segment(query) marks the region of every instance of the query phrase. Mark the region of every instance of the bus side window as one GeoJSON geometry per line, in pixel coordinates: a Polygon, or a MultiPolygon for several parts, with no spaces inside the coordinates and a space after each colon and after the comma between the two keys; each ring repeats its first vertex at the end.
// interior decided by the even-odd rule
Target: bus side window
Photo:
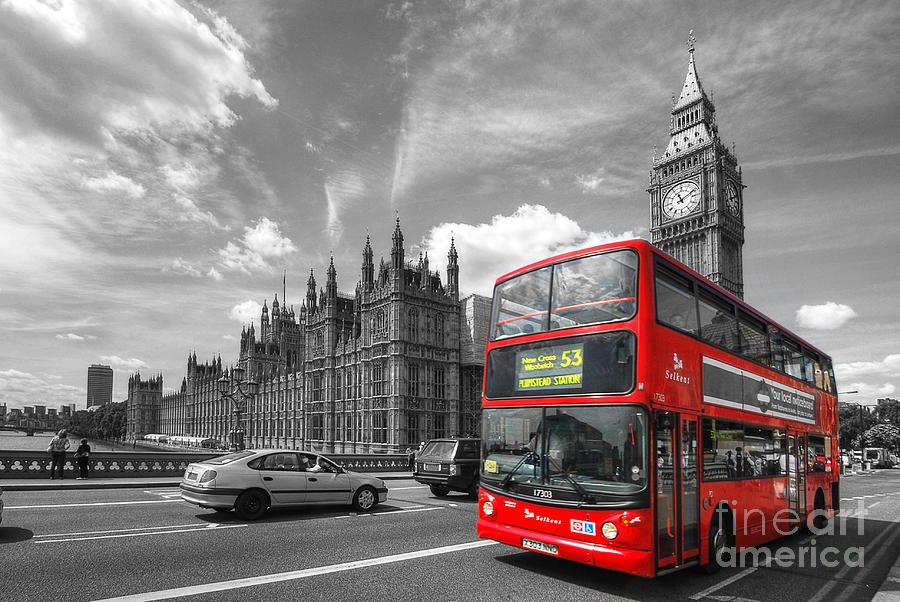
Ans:
{"type": "Polygon", "coordinates": [[[691,282],[659,269],[656,274],[656,303],[657,319],[662,323],[696,335],[699,331],[696,304],[696,300],[691,291],[691,282]]]}
{"type": "Polygon", "coordinates": [[[702,339],[736,353],[740,350],[738,337],[737,324],[733,306],[705,291],[701,291],[698,297],[698,303],[700,318],[700,330],[702,339]]]}
{"type": "Polygon", "coordinates": [[[798,344],[791,339],[784,337],[783,341],[784,359],[784,372],[789,375],[802,380],[802,353],[798,344]]]}

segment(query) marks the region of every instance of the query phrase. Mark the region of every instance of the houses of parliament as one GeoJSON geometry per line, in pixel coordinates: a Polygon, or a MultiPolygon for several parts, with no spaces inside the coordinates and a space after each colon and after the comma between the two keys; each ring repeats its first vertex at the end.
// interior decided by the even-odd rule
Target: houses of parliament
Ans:
{"type": "MultiPolygon", "coordinates": [[[[362,254],[360,278],[353,296],[339,293],[333,258],[326,271],[324,287],[318,287],[314,272],[310,271],[305,299],[297,312],[275,296],[270,307],[264,302],[259,320],[259,330],[252,324],[242,330],[237,364],[259,385],[258,393],[246,403],[243,413],[244,444],[248,447],[281,447],[313,449],[330,453],[398,452],[429,438],[477,434],[480,394],[491,299],[473,294],[460,298],[458,254],[452,241],[448,251],[445,282],[431,268],[427,255],[412,263],[405,258],[403,235],[398,217],[393,235],[389,261],[376,263],[368,236],[362,254]]],[[[145,380],[138,373],[131,376],[128,387],[128,436],[138,438],[149,433],[210,438],[224,443],[235,426],[232,402],[218,393],[218,380],[229,371],[219,357],[201,364],[193,352],[187,357],[186,374],[177,393],[164,393],[161,374],[145,380]]]]}
{"type": "MultiPolygon", "coordinates": [[[[406,260],[399,217],[393,235],[389,262],[380,261],[376,269],[370,239],[366,239],[355,296],[339,294],[333,258],[326,271],[324,288],[318,288],[314,273],[310,272],[305,299],[297,312],[276,297],[262,308],[258,332],[253,324],[241,332],[238,365],[261,386],[244,411],[245,444],[250,447],[292,447],[335,453],[398,452],[433,437],[478,434],[484,351],[489,324],[490,299],[473,294],[460,299],[458,255],[453,242],[448,250],[445,282],[430,269],[427,255],[412,263],[406,260]]],[[[654,158],[649,179],[651,243],[737,296],[743,297],[742,249],[744,241],[743,177],[733,149],[729,150],[719,136],[712,99],[703,89],[694,60],[695,42],[692,34],[688,40],[689,63],[681,94],[673,97],[667,150],[654,158]]],[[[145,380],[135,373],[128,382],[128,436],[137,438],[147,433],[203,437],[225,442],[234,425],[233,404],[221,397],[216,383],[226,372],[220,358],[201,364],[194,353],[188,356],[186,374],[177,393],[163,394],[161,375],[145,380]]]]}

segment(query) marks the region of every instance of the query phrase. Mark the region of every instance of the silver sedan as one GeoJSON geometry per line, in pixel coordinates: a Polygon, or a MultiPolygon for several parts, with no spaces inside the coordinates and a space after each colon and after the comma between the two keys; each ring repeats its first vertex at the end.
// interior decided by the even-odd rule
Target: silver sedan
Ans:
{"type": "Polygon", "coordinates": [[[247,520],[257,520],[270,508],[312,505],[331,505],[348,504],[361,511],[369,510],[387,499],[387,488],[382,480],[373,476],[345,470],[330,460],[313,452],[281,449],[263,449],[236,452],[189,465],[180,485],[182,499],[202,507],[224,512],[234,509],[239,516],[247,520]]]}

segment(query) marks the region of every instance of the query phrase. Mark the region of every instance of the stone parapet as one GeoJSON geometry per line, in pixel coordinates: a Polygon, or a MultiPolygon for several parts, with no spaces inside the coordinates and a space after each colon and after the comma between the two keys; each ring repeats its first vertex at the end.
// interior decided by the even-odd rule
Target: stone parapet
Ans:
{"type": "MultiPolygon", "coordinates": [[[[221,452],[93,452],[89,464],[89,473],[92,478],[123,478],[181,476],[190,463],[202,461],[221,454],[221,452]]],[[[0,451],[0,481],[7,479],[49,479],[51,460],[49,453],[38,451],[0,451]]],[[[361,472],[397,472],[408,471],[408,456],[383,454],[334,454],[326,456],[345,469],[361,472]]],[[[78,465],[70,452],[66,457],[64,472],[67,478],[75,478],[78,473],[78,465]]]]}

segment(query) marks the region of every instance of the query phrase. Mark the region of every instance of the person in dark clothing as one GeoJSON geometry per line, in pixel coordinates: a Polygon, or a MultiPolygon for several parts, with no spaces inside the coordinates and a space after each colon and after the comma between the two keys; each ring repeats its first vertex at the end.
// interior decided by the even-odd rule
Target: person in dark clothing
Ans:
{"type": "Polygon", "coordinates": [[[77,449],[74,456],[79,466],[80,473],[77,479],[88,479],[88,466],[91,449],[87,439],[82,439],[81,444],[77,449]]]}

